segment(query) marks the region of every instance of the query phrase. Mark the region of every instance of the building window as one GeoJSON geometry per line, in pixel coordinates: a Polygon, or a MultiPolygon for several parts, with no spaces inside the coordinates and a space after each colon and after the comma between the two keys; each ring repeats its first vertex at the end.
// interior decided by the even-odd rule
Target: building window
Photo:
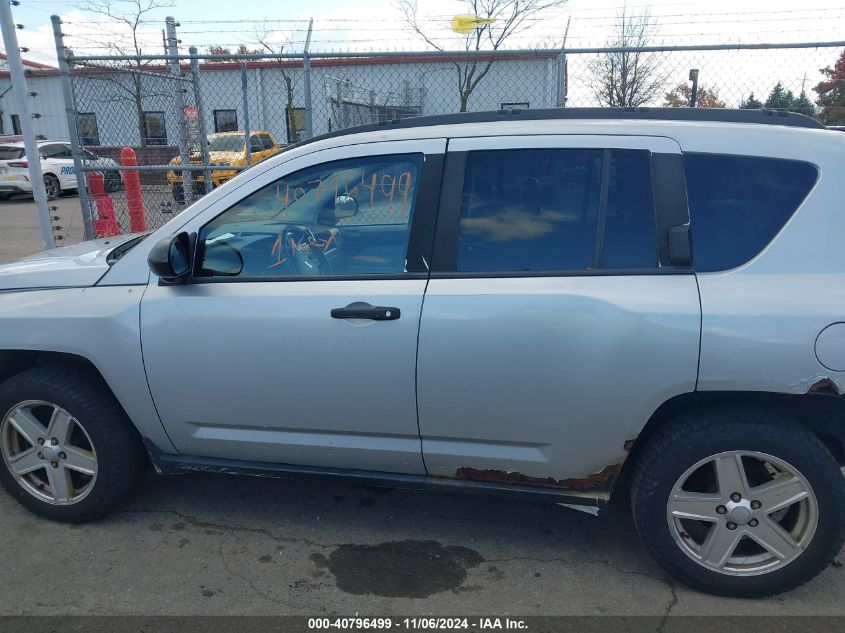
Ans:
{"type": "Polygon", "coordinates": [[[95,113],[79,113],[77,120],[77,127],[80,144],[84,146],[99,146],[100,144],[97,122],[95,113]]]}
{"type": "Polygon", "coordinates": [[[305,108],[293,108],[292,111],[288,109],[285,110],[287,127],[287,143],[295,143],[304,139],[306,124],[305,108]]]}
{"type": "Polygon", "coordinates": [[[214,121],[214,128],[215,132],[225,132],[236,131],[238,130],[237,111],[233,109],[220,109],[213,111],[214,121]]]}
{"type": "Polygon", "coordinates": [[[500,109],[504,111],[523,110],[530,109],[530,102],[502,102],[500,109]]]}
{"type": "Polygon", "coordinates": [[[145,111],[143,114],[143,132],[142,145],[167,145],[167,138],[165,116],[163,111],[145,111]]]}
{"type": "Polygon", "coordinates": [[[14,135],[22,135],[19,115],[15,114],[12,114],[11,117],[13,132],[14,135]]]}

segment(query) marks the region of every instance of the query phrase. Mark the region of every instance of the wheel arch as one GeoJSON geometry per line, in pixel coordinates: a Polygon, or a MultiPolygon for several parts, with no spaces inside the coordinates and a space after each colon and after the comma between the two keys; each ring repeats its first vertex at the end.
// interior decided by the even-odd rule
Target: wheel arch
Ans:
{"type": "Polygon", "coordinates": [[[613,486],[613,498],[627,502],[632,474],[642,450],[657,431],[672,423],[673,419],[687,411],[731,406],[751,406],[759,409],[776,411],[793,418],[818,436],[841,466],[845,467],[845,397],[828,391],[819,391],[798,395],[769,392],[733,391],[697,391],[674,396],[662,404],[651,416],[637,437],[626,442],[625,447],[628,455],[613,486]]]}

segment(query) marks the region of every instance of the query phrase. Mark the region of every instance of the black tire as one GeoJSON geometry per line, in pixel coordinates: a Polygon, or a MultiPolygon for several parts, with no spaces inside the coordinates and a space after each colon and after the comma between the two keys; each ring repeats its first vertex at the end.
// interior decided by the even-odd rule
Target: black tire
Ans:
{"type": "Polygon", "coordinates": [[[0,201],[7,201],[11,199],[12,195],[12,193],[6,192],[0,192],[0,201]]]}
{"type": "Polygon", "coordinates": [[[632,480],[631,497],[634,519],[639,535],[655,559],[672,575],[686,584],[709,593],[738,597],[763,597],[792,589],[810,580],[828,566],[840,550],[845,540],[845,480],[835,459],[818,437],[802,425],[776,412],[750,407],[726,406],[689,412],[675,419],[649,439],[638,458],[632,480]],[[805,550],[785,566],[757,575],[729,575],[706,568],[688,556],[674,540],[667,517],[667,502],[674,485],[689,468],[712,455],[729,451],[752,451],[766,453],[791,465],[798,470],[811,487],[818,503],[818,521],[815,533],[805,550]]]}
{"type": "Polygon", "coordinates": [[[119,404],[101,378],[93,369],[80,365],[60,364],[34,367],[15,375],[0,385],[0,422],[15,405],[27,400],[41,400],[58,405],[74,417],[89,436],[97,457],[97,474],[89,493],[77,502],[70,505],[53,505],[34,496],[18,482],[8,468],[4,459],[0,458],[0,482],[17,501],[34,513],[47,519],[75,523],[95,520],[107,514],[124,501],[141,478],[146,462],[143,447],[138,433],[119,404]]]}
{"type": "Polygon", "coordinates": [[[185,200],[185,194],[183,186],[180,184],[174,184],[172,187],[172,194],[174,201],[178,204],[184,204],[185,200]]]}
{"type": "Polygon", "coordinates": [[[55,200],[61,195],[61,189],[60,182],[57,177],[51,174],[45,174],[43,178],[45,186],[46,194],[48,200],[55,200]]]}

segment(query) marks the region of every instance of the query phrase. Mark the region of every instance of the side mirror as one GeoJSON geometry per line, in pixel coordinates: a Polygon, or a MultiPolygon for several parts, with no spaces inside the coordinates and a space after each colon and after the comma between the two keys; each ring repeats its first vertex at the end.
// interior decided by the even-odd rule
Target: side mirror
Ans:
{"type": "Polygon", "coordinates": [[[345,194],[341,194],[335,198],[335,216],[339,219],[351,217],[357,214],[359,209],[356,198],[345,194]]]}
{"type": "Polygon", "coordinates": [[[175,284],[184,283],[187,279],[191,269],[191,241],[186,231],[173,236],[165,238],[156,244],[151,250],[148,256],[148,264],[151,271],[165,284],[175,284]]]}

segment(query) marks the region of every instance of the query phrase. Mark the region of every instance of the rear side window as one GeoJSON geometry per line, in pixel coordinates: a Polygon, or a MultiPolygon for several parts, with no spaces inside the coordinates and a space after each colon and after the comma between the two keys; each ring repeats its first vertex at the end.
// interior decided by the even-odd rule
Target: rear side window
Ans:
{"type": "Polygon", "coordinates": [[[467,158],[458,246],[457,269],[461,272],[573,271],[600,268],[651,268],[657,265],[657,251],[654,209],[651,190],[650,153],[642,150],[545,149],[541,150],[503,150],[471,152],[467,158]]]}
{"type": "Polygon", "coordinates": [[[693,238],[695,269],[703,272],[725,270],[744,264],[765,248],[801,204],[815,183],[817,176],[817,168],[809,163],[791,160],[716,154],[685,154],[684,163],[693,238]]]}

